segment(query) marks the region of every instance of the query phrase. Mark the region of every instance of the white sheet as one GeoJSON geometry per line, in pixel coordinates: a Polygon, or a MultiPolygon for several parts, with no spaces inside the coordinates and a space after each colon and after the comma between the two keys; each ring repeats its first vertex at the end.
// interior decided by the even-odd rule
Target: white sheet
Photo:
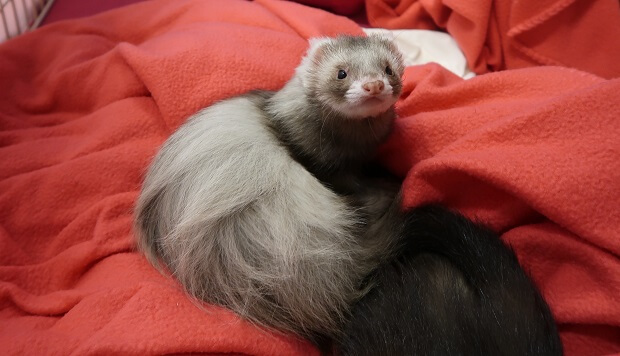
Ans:
{"type": "Polygon", "coordinates": [[[407,66],[412,65],[419,65],[434,62],[439,64],[459,76],[466,79],[476,76],[467,66],[466,60],[456,41],[448,34],[439,31],[421,30],[396,30],[376,29],[363,29],[368,34],[381,34],[392,38],[404,56],[404,61],[407,66]]]}

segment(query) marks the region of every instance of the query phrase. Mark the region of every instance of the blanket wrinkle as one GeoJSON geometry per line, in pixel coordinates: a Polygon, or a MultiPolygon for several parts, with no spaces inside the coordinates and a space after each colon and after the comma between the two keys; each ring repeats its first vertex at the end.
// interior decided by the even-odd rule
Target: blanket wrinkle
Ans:
{"type": "MultiPolygon", "coordinates": [[[[319,355],[305,340],[260,329],[218,306],[196,305],[170,276],[162,275],[134,250],[131,213],[148,165],[165,139],[195,111],[214,102],[253,89],[279,89],[292,74],[311,36],[362,32],[352,21],[294,3],[268,0],[248,1],[152,0],[87,18],[56,23],[0,44],[0,200],[0,345],[5,354],[145,354],[190,353],[266,355],[319,355]]],[[[549,301],[558,322],[567,355],[600,355],[620,352],[620,258],[620,149],[619,144],[620,80],[606,80],[587,68],[535,67],[487,74],[465,81],[436,64],[407,68],[394,131],[379,157],[387,167],[404,178],[405,207],[413,207],[434,200],[492,225],[515,250],[520,260],[549,301]]],[[[427,26],[435,21],[452,23],[457,6],[448,9],[443,2],[424,2],[427,26]]],[[[463,8],[469,19],[505,22],[495,8],[505,5],[493,3],[489,16],[463,8]]],[[[488,23],[475,23],[462,17],[460,24],[480,32],[488,23]]],[[[569,14],[582,3],[577,0],[550,20],[569,14]]],[[[540,26],[515,35],[530,45],[528,36],[540,26]]],[[[408,7],[392,1],[398,11],[409,17],[408,7]]],[[[514,23],[521,23],[534,12],[524,11],[514,23]]],[[[488,52],[479,57],[491,64],[488,52]]]]}
{"type": "Polygon", "coordinates": [[[11,284],[1,283],[0,289],[6,298],[2,305],[7,310],[11,310],[11,313],[21,316],[34,315],[61,317],[74,307],[79,304],[84,297],[86,293],[71,291],[64,291],[45,293],[39,295],[35,295],[18,288],[11,284]]]}
{"type": "Polygon", "coordinates": [[[617,139],[620,129],[616,122],[620,109],[620,79],[607,80],[574,70],[560,67],[542,67],[499,72],[464,81],[436,65],[428,65],[421,68],[409,68],[405,80],[413,80],[415,88],[404,101],[405,116],[398,119],[394,133],[381,152],[384,162],[396,172],[406,173],[404,188],[405,207],[439,201],[472,217],[486,222],[499,231],[504,231],[502,238],[511,245],[548,300],[557,319],[568,355],[595,354],[589,344],[606,345],[595,349],[607,354],[620,351],[620,339],[608,337],[620,334],[620,301],[617,297],[620,285],[620,145],[617,139]],[[603,331],[601,335],[590,332],[588,325],[603,331]],[[581,324],[565,333],[564,325],[581,324]]]}
{"type": "Polygon", "coordinates": [[[366,0],[367,15],[371,25],[391,29],[408,28],[445,30],[453,36],[463,51],[472,70],[479,74],[494,71],[544,65],[566,66],[595,74],[609,79],[620,77],[620,63],[616,60],[620,55],[620,6],[617,0],[522,0],[503,1],[483,0],[446,0],[436,1],[414,0],[366,0]]]}
{"type": "Polygon", "coordinates": [[[344,32],[341,30],[337,31],[333,31],[329,25],[329,21],[334,16],[329,13],[316,9],[296,4],[290,4],[286,8],[277,3],[270,0],[255,0],[257,2],[277,16],[284,23],[292,29],[303,39],[307,39],[313,37],[326,37],[342,34],[363,35],[363,32],[353,21],[346,18],[338,19],[343,22],[348,21],[351,28],[344,32]],[[301,22],[290,16],[290,11],[295,11],[313,12],[313,16],[316,16],[316,22],[301,22]]]}

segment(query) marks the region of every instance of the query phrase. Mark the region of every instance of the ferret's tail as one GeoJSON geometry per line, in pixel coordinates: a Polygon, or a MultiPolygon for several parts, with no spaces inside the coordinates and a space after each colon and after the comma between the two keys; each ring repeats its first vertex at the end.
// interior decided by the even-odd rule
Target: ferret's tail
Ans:
{"type": "Polygon", "coordinates": [[[519,264],[515,254],[490,230],[442,207],[427,206],[414,209],[406,214],[404,224],[403,249],[395,259],[378,270],[375,279],[377,286],[355,306],[341,348],[344,355],[422,354],[554,355],[562,354],[561,342],[550,310],[543,298],[519,264]]]}

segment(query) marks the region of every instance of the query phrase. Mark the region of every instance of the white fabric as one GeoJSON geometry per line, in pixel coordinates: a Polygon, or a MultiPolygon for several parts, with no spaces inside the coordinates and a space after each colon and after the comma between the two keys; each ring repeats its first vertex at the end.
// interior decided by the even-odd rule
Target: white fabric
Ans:
{"type": "Polygon", "coordinates": [[[396,44],[403,54],[405,65],[419,65],[434,62],[439,64],[459,76],[466,79],[476,76],[467,66],[466,60],[462,52],[453,38],[448,34],[439,31],[421,30],[400,30],[372,29],[368,28],[363,30],[368,34],[378,34],[385,35],[393,39],[396,44]]]}

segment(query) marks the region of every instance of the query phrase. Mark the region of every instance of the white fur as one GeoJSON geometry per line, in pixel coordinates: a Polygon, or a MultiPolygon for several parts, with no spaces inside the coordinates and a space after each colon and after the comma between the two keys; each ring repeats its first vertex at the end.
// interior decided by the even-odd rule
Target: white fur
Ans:
{"type": "Polygon", "coordinates": [[[343,114],[353,118],[364,118],[377,115],[386,111],[394,104],[396,100],[393,96],[393,92],[392,87],[386,79],[381,77],[366,77],[356,80],[352,83],[345,95],[346,103],[333,103],[334,108],[343,114]],[[369,94],[363,87],[364,83],[380,80],[384,83],[384,87],[381,93],[374,95],[369,94]],[[382,100],[379,102],[367,100],[372,98],[376,98],[382,100]]]}
{"type": "Polygon", "coordinates": [[[155,264],[160,257],[193,296],[230,308],[241,315],[258,323],[303,334],[318,330],[335,333],[348,304],[356,295],[357,284],[365,271],[357,271],[357,248],[352,232],[359,221],[344,200],[323,185],[291,157],[265,125],[262,112],[248,99],[241,97],[222,102],[200,112],[171,136],[162,148],[149,170],[137,208],[137,229],[140,247],[155,264]]]}
{"type": "Polygon", "coordinates": [[[360,82],[354,82],[342,117],[337,117],[327,101],[320,100],[322,93],[312,94],[318,78],[325,78],[316,66],[333,74],[334,61],[346,56],[360,62],[360,67],[372,65],[371,71],[383,76],[384,60],[391,61],[397,75],[402,75],[400,56],[383,43],[370,40],[348,51],[342,49],[351,38],[329,39],[314,39],[294,76],[277,94],[253,93],[220,102],[194,115],[167,140],[149,168],[137,206],[135,225],[139,247],[156,266],[162,261],[190,294],[199,299],[229,308],[245,318],[262,325],[308,337],[320,335],[337,336],[350,304],[365,292],[359,288],[362,280],[392,248],[390,214],[384,214],[384,208],[399,214],[399,205],[391,202],[395,192],[393,188],[376,190],[357,188],[361,206],[329,189],[311,173],[310,167],[332,174],[338,172],[348,179],[345,171],[371,157],[377,146],[388,134],[394,118],[393,110],[387,111],[396,99],[389,83],[385,83],[383,102],[365,102],[360,82]],[[294,143],[297,150],[314,159],[314,165],[301,166],[289,151],[294,143]],[[345,119],[363,113],[366,117],[375,112],[382,114],[371,122],[345,119]],[[316,52],[332,41],[341,41],[320,56],[316,52]],[[316,95],[319,103],[308,101],[308,95],[316,95]],[[323,129],[332,131],[323,136],[323,129]]]}
{"type": "Polygon", "coordinates": [[[333,41],[331,38],[325,37],[316,37],[308,39],[309,45],[304,56],[295,71],[296,73],[296,77],[300,78],[303,87],[308,88],[309,84],[307,80],[310,71],[317,51],[320,47],[333,41]]]}

